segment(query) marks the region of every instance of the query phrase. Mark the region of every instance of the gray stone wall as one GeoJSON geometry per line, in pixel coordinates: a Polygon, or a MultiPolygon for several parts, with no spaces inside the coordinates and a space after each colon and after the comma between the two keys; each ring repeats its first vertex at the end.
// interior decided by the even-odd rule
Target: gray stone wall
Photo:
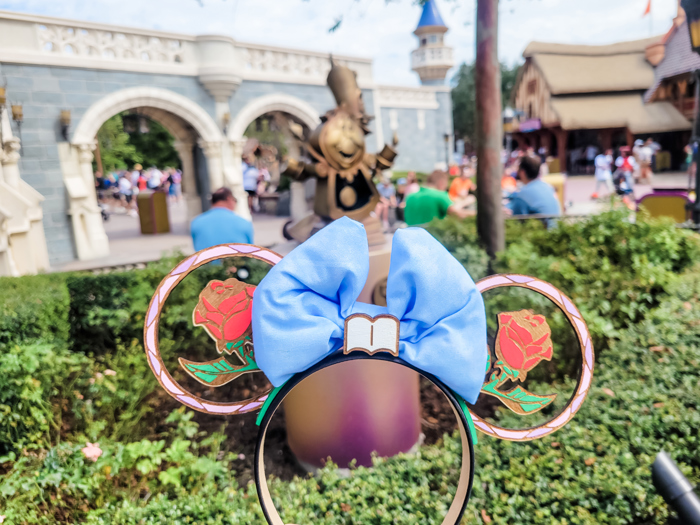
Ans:
{"type": "Polygon", "coordinates": [[[407,171],[411,170],[428,173],[432,171],[439,159],[441,144],[436,144],[435,139],[438,133],[436,129],[436,110],[423,110],[425,117],[423,130],[419,128],[419,110],[406,108],[382,108],[382,123],[385,141],[389,142],[395,130],[399,138],[398,153],[394,166],[395,171],[407,171]],[[391,112],[396,112],[397,118],[397,129],[393,130],[391,124],[391,112]]]}
{"type": "Polygon", "coordinates": [[[51,265],[55,266],[75,259],[68,207],[58,156],[57,143],[64,140],[60,135],[59,116],[62,109],[70,109],[74,129],[83,115],[91,105],[107,94],[121,89],[138,86],[152,86],[171,90],[189,98],[201,106],[214,117],[214,101],[195,77],[157,75],[96,70],[5,64],[0,64],[0,70],[7,81],[8,102],[23,104],[24,122],[21,128],[22,148],[21,173],[24,180],[40,192],[46,199],[43,204],[45,229],[51,265]]]}
{"type": "MultiPolygon", "coordinates": [[[[215,114],[214,100],[195,77],[190,77],[96,70],[7,64],[0,64],[0,73],[6,78],[8,102],[23,104],[24,122],[21,128],[22,148],[21,172],[23,179],[44,196],[44,224],[51,264],[56,267],[75,258],[67,200],[63,183],[58,154],[57,143],[64,140],[60,134],[59,116],[62,109],[71,110],[73,130],[88,108],[108,93],[135,86],[150,86],[168,89],[187,97],[199,105],[214,118],[215,114]]],[[[436,163],[444,160],[444,133],[452,131],[451,99],[449,93],[438,93],[439,110],[425,110],[425,125],[423,130],[418,127],[418,109],[396,108],[398,116],[399,154],[394,169],[401,171],[412,170],[430,172],[436,163]]],[[[326,86],[244,81],[229,102],[232,118],[246,104],[255,98],[272,93],[282,93],[296,97],[310,104],[321,115],[336,106],[333,95],[326,86]]],[[[385,143],[390,143],[393,133],[390,125],[389,108],[382,108],[381,115],[375,115],[375,119],[381,119],[385,143]]],[[[373,113],[375,94],[373,90],[362,90],[367,112],[373,113]]],[[[372,133],[367,139],[368,152],[377,151],[376,121],[371,122],[372,133]]]]}

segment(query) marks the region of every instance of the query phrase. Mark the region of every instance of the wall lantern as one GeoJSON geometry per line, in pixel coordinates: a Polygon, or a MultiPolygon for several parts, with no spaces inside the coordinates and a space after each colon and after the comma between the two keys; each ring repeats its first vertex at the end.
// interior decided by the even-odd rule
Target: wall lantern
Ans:
{"type": "Polygon", "coordinates": [[[65,141],[69,141],[69,133],[71,121],[71,110],[61,110],[60,115],[60,120],[61,134],[65,141]]]}
{"type": "Polygon", "coordinates": [[[23,108],[21,104],[13,104],[11,106],[12,118],[17,124],[21,124],[23,120],[23,108]]]}

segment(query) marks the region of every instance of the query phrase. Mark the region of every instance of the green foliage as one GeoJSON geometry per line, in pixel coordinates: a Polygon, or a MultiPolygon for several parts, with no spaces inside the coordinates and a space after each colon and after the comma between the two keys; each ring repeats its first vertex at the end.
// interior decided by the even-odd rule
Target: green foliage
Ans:
{"type": "Polygon", "coordinates": [[[181,167],[181,163],[179,155],[174,147],[175,139],[160,123],[154,120],[148,120],[149,131],[142,133],[139,130],[129,133],[129,144],[133,146],[135,154],[131,155],[127,160],[128,166],[132,166],[136,163],[141,163],[145,169],[152,166],[160,168],[172,167],[177,168],[181,167]]]}
{"type": "MultiPolygon", "coordinates": [[[[253,485],[238,486],[236,443],[226,443],[222,432],[202,432],[192,416],[160,389],[144,358],[141,336],[143,318],[152,292],[178,259],[174,257],[148,266],[145,270],[103,275],[37,276],[2,280],[0,376],[0,512],[8,524],[60,524],[121,525],[186,523],[217,524],[265,524],[253,485]],[[93,463],[81,451],[87,442],[98,443],[103,454],[93,463]]],[[[613,211],[580,223],[562,224],[549,232],[536,222],[507,222],[507,250],[496,263],[496,270],[533,274],[565,290],[581,309],[599,341],[609,347],[598,356],[591,394],[571,423],[551,437],[519,445],[482,436],[475,449],[477,465],[473,494],[463,523],[660,525],[668,521],[670,510],[651,485],[650,466],[659,450],[667,449],[693,484],[700,482],[700,412],[700,267],[692,265],[700,250],[695,236],[664,222],[640,216],[631,224],[627,212],[613,211]]],[[[453,496],[459,470],[460,445],[457,436],[446,436],[440,445],[420,447],[418,454],[376,460],[373,469],[357,468],[344,478],[330,465],[316,477],[270,482],[271,493],[286,523],[345,524],[426,524],[439,522],[453,496]]],[[[203,330],[193,330],[191,315],[199,293],[208,280],[228,278],[227,266],[207,266],[197,270],[172,291],[161,319],[160,336],[164,359],[174,371],[177,354],[211,360],[211,343],[203,330]]],[[[474,221],[434,221],[429,228],[477,279],[487,274],[487,258],[478,244],[474,221]]],[[[523,424],[508,410],[499,409],[494,417],[505,426],[523,424]]],[[[554,375],[555,389],[561,392],[574,386],[566,375],[554,375]]],[[[518,307],[520,296],[504,295],[496,306],[518,307]]],[[[259,282],[267,268],[252,263],[250,282],[259,282]]],[[[548,316],[551,327],[560,322],[548,316]]]]}
{"type": "Polygon", "coordinates": [[[114,115],[103,124],[97,134],[102,162],[103,168],[106,172],[118,170],[129,169],[137,162],[142,162],[143,158],[138,150],[130,141],[130,137],[124,130],[122,119],[121,115],[114,115]]]}
{"type": "Polygon", "coordinates": [[[0,278],[0,347],[12,343],[19,343],[35,339],[67,341],[69,336],[68,314],[69,298],[63,276],[54,274],[11,278],[0,278]]]}
{"type": "MultiPolygon", "coordinates": [[[[452,97],[454,132],[456,137],[462,139],[473,148],[475,147],[476,105],[475,70],[475,64],[462,63],[451,80],[452,86],[452,97]]],[[[520,66],[516,64],[512,67],[501,62],[501,95],[503,107],[509,105],[512,93],[520,66]]]]}
{"type": "Polygon", "coordinates": [[[619,209],[606,212],[583,221],[564,223],[549,231],[542,229],[510,239],[506,250],[499,259],[498,268],[500,273],[520,273],[538,277],[565,291],[577,304],[598,344],[605,344],[606,338],[615,336],[617,331],[642,320],[647,313],[657,306],[667,287],[673,284],[678,274],[689,268],[700,254],[700,246],[695,235],[686,230],[675,228],[670,220],[655,220],[639,213],[635,222],[630,222],[628,210],[619,209]]]}
{"type": "Polygon", "coordinates": [[[73,386],[74,377],[86,364],[83,357],[45,343],[34,343],[25,346],[9,345],[0,354],[0,421],[0,456],[20,452],[23,448],[48,447],[54,442],[60,427],[60,405],[52,405],[52,400],[68,400],[74,397],[71,391],[73,386]]]}

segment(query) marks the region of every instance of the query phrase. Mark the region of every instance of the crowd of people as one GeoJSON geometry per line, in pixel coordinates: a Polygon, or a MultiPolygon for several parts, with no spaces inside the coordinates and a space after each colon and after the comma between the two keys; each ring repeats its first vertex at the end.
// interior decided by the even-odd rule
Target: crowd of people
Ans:
{"type": "Polygon", "coordinates": [[[618,155],[614,157],[614,150],[611,148],[595,156],[594,161],[596,185],[592,198],[597,199],[603,196],[600,192],[601,187],[607,190],[607,195],[616,194],[622,197],[623,201],[630,207],[634,207],[634,184],[652,185],[654,158],[660,149],[659,145],[650,138],[645,141],[638,139],[632,148],[624,146],[618,148],[618,155]]]}
{"type": "MultiPolygon", "coordinates": [[[[464,157],[462,165],[452,164],[448,171],[440,170],[433,171],[422,184],[418,183],[415,172],[409,172],[406,178],[397,179],[395,186],[389,177],[385,177],[376,185],[381,200],[373,213],[381,220],[385,230],[391,229],[389,223],[392,209],[397,220],[405,222],[409,226],[425,224],[436,218],[443,218],[449,215],[461,218],[476,214],[476,188],[475,179],[477,158],[464,157]]],[[[535,215],[549,221],[563,213],[554,188],[542,180],[541,176],[548,173],[546,164],[531,150],[517,151],[510,155],[504,155],[505,165],[501,187],[505,215],[535,215]]]]}
{"type": "Polygon", "coordinates": [[[99,171],[95,173],[95,184],[99,202],[104,205],[109,204],[118,204],[134,215],[136,211],[136,196],[141,192],[148,190],[167,192],[170,202],[176,202],[182,200],[182,172],[178,169],[169,167],[161,170],[154,166],[144,171],[142,164],[135,164],[132,170],[120,170],[104,175],[99,171]]]}

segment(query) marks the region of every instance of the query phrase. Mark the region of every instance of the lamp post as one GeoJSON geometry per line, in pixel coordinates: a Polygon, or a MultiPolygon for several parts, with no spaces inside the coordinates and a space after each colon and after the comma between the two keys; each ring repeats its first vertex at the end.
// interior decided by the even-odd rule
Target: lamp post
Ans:
{"type": "Polygon", "coordinates": [[[446,133],[444,134],[445,150],[445,157],[447,169],[449,170],[449,147],[450,135],[446,133]]]}
{"type": "MultiPolygon", "coordinates": [[[[696,95],[695,100],[696,108],[696,115],[693,130],[693,135],[692,140],[694,144],[696,169],[695,194],[695,201],[693,206],[692,215],[693,221],[696,226],[700,225],[700,70],[695,70],[696,82],[696,95]]],[[[686,13],[687,23],[690,35],[691,44],[693,51],[700,54],[700,0],[681,0],[681,6],[686,13]]]]}

